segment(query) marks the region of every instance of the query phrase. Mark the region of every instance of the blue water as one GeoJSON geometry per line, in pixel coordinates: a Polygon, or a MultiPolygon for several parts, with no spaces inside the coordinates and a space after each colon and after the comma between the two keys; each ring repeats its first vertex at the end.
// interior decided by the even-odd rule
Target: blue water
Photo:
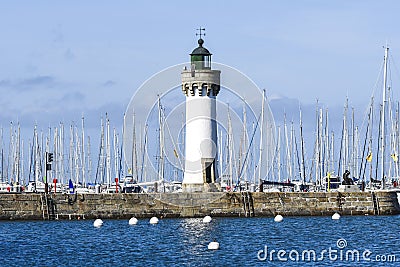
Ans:
{"type": "Polygon", "coordinates": [[[105,220],[102,228],[93,228],[93,220],[69,221],[0,222],[0,266],[352,266],[356,265],[371,266],[400,266],[400,216],[358,216],[354,217],[343,217],[337,222],[328,217],[286,217],[282,223],[275,223],[272,218],[214,218],[210,224],[204,224],[201,219],[163,219],[156,225],[150,225],[147,219],[141,219],[136,226],[129,226],[127,220],[105,220]],[[207,250],[207,244],[215,239],[220,243],[220,250],[207,250]],[[345,257],[348,250],[357,250],[361,256],[358,258],[345,257]],[[272,250],[282,250],[286,252],[279,258],[272,250]],[[302,252],[312,250],[316,252],[316,258],[306,252],[302,259],[302,252]],[[329,251],[331,247],[331,254],[321,254],[323,250],[329,251]],[[366,258],[362,258],[362,254],[367,250],[366,258]],[[394,255],[396,262],[392,262],[394,255]],[[337,243],[340,238],[339,248],[337,243]]]}

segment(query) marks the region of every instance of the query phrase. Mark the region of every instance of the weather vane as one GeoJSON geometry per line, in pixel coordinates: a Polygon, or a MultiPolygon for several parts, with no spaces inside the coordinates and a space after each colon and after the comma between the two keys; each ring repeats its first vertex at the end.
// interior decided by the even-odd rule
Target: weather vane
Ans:
{"type": "Polygon", "coordinates": [[[206,30],[204,29],[206,28],[203,28],[199,27],[201,28],[195,30],[199,31],[199,33],[196,33],[196,36],[200,36],[200,40],[203,34],[204,37],[206,34],[201,32],[206,30]]]}

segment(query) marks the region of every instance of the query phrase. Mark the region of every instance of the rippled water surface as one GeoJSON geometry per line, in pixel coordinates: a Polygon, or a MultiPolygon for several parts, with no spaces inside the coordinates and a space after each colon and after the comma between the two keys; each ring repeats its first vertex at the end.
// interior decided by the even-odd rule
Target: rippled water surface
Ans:
{"type": "Polygon", "coordinates": [[[362,264],[364,266],[400,266],[400,216],[358,216],[354,217],[343,217],[337,222],[328,217],[294,217],[286,218],[280,223],[275,223],[273,218],[214,218],[210,224],[203,223],[201,219],[161,219],[157,225],[150,225],[147,219],[141,219],[136,226],[129,226],[127,220],[105,220],[102,228],[94,228],[92,220],[66,221],[0,222],[0,266],[159,266],[353,266],[362,264]],[[215,251],[207,250],[207,245],[214,240],[220,242],[220,249],[215,251]]]}

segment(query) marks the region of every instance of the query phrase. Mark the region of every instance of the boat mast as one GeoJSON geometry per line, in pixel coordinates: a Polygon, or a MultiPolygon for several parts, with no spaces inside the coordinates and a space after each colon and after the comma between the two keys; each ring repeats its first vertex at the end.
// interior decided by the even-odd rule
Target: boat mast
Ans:
{"type": "Polygon", "coordinates": [[[137,182],[139,178],[138,162],[137,149],[138,151],[136,132],[136,121],[135,112],[133,115],[133,124],[132,143],[132,177],[136,179],[137,182]]]}
{"type": "Polygon", "coordinates": [[[292,174],[292,157],[291,155],[293,154],[292,147],[292,141],[291,137],[289,142],[289,140],[288,129],[286,119],[286,112],[284,115],[284,135],[286,146],[285,144],[286,164],[286,173],[285,178],[286,176],[286,181],[289,181],[293,179],[292,174]]]}
{"type": "MultiPolygon", "coordinates": [[[[277,156],[276,160],[277,159],[276,163],[277,173],[278,182],[281,182],[281,128],[282,127],[278,126],[278,132],[277,143],[277,147],[276,152],[277,156]]],[[[275,179],[274,181],[276,181],[275,179]]]]}
{"type": "Polygon", "coordinates": [[[158,100],[159,122],[159,166],[159,180],[161,180],[163,184],[164,182],[164,134],[163,115],[161,101],[160,96],[158,96],[158,100]]]}
{"type": "Polygon", "coordinates": [[[299,122],[300,126],[300,130],[301,146],[302,157],[301,162],[301,173],[302,183],[304,186],[305,182],[305,176],[306,178],[305,169],[305,155],[304,142],[303,131],[302,118],[302,114],[301,107],[299,107],[300,120],[299,122]]]}
{"type": "Polygon", "coordinates": [[[119,152],[119,144],[118,137],[115,126],[113,130],[114,144],[113,142],[114,150],[114,166],[115,178],[116,178],[120,179],[119,174],[119,163],[120,159],[119,152]]]}
{"type": "Polygon", "coordinates": [[[389,48],[385,46],[384,67],[383,88],[383,96],[382,109],[381,116],[382,114],[381,125],[381,160],[382,158],[381,174],[380,176],[382,180],[382,190],[383,188],[384,190],[386,181],[385,180],[385,128],[385,114],[387,99],[386,91],[387,89],[387,68],[388,54],[389,48]]]}
{"type": "Polygon", "coordinates": [[[111,154],[110,135],[110,123],[107,112],[106,114],[106,174],[107,182],[108,186],[111,186],[112,181],[111,180],[111,154]]]}
{"type": "Polygon", "coordinates": [[[59,176],[61,185],[62,184],[63,184],[67,181],[64,181],[65,177],[64,168],[64,131],[64,124],[62,123],[60,123],[60,135],[59,139],[60,145],[58,159],[59,157],[60,171],[60,176],[59,176]]]}
{"type": "Polygon", "coordinates": [[[82,137],[81,144],[82,142],[81,148],[81,152],[82,170],[82,183],[85,188],[86,186],[86,168],[85,149],[85,138],[84,121],[84,117],[82,114],[82,125],[81,123],[82,129],[82,137]]]}
{"type": "MultiPolygon", "coordinates": [[[[53,149],[54,150],[53,152],[55,156],[54,165],[53,163],[54,169],[54,176],[55,178],[59,178],[59,173],[58,162],[59,164],[58,151],[59,150],[58,143],[59,138],[58,135],[58,128],[56,127],[54,128],[53,149]]],[[[51,180],[50,182],[52,182],[51,180]]]]}
{"type": "Polygon", "coordinates": [[[87,152],[88,166],[88,172],[87,170],[88,178],[91,179],[92,179],[92,165],[91,152],[90,154],[91,149],[90,136],[88,136],[87,141],[87,150],[88,154],[87,152]]]}
{"type": "Polygon", "coordinates": [[[37,126],[35,123],[34,130],[34,142],[33,140],[34,146],[34,164],[35,184],[37,185],[39,181],[40,169],[40,165],[39,146],[39,140],[37,130],[37,126]]]}
{"type": "Polygon", "coordinates": [[[227,161],[228,159],[227,165],[228,163],[229,179],[229,186],[233,189],[231,190],[235,189],[233,187],[233,140],[232,127],[230,113],[230,108],[228,103],[228,106],[228,129],[227,144],[228,154],[227,161]]]}
{"type": "Polygon", "coordinates": [[[80,155],[81,148],[80,147],[80,140],[79,140],[77,127],[75,125],[74,129],[75,135],[75,141],[74,156],[75,172],[75,176],[76,184],[80,183],[79,182],[80,171],[79,168],[80,167],[79,162],[81,160],[80,155]]]}
{"type": "Polygon", "coordinates": [[[23,150],[24,152],[24,144],[23,140],[21,140],[21,144],[20,157],[21,155],[20,164],[20,178],[19,183],[20,185],[24,185],[25,184],[25,180],[24,165],[24,155],[23,150]]]}
{"type": "Polygon", "coordinates": [[[396,120],[395,118],[396,123],[395,132],[395,145],[394,143],[396,160],[395,162],[396,168],[396,181],[400,180],[399,179],[399,162],[398,158],[399,150],[399,129],[399,102],[397,102],[396,115],[396,120]]]}
{"type": "Polygon", "coordinates": [[[262,153],[263,149],[263,136],[264,118],[264,114],[265,96],[265,90],[263,90],[262,99],[261,114],[260,133],[260,137],[259,156],[259,162],[258,167],[259,175],[258,173],[259,183],[259,191],[262,192],[263,192],[263,184],[261,174],[262,153]]]}
{"type": "MultiPolygon", "coordinates": [[[[147,164],[146,160],[147,158],[145,156],[147,152],[147,148],[148,132],[148,126],[146,123],[144,130],[144,137],[142,153],[141,169],[140,174],[140,182],[147,182],[146,172],[146,164],[147,164]]],[[[139,182],[139,175],[137,179],[137,182],[139,182]]]]}
{"type": "Polygon", "coordinates": [[[69,156],[69,180],[73,181],[74,167],[73,161],[74,159],[74,147],[73,142],[74,142],[73,138],[74,138],[73,128],[73,124],[71,122],[70,129],[70,133],[69,156]]]}
{"type": "Polygon", "coordinates": [[[3,127],[1,127],[0,130],[0,139],[1,155],[1,177],[0,182],[4,182],[4,160],[3,143],[3,127]]]}

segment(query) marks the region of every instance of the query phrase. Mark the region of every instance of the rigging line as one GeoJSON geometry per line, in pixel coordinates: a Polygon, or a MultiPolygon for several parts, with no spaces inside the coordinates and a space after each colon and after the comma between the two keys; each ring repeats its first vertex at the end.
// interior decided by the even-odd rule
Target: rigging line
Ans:
{"type": "MultiPolygon", "coordinates": [[[[381,143],[381,131],[379,130],[378,136],[378,140],[376,152],[376,158],[375,175],[375,179],[378,179],[379,155],[381,143]]],[[[379,124],[380,126],[382,121],[382,117],[383,107],[381,103],[380,108],[379,124]]],[[[382,159],[382,169],[384,166],[384,159],[382,159]]]]}
{"type": "MultiPolygon", "coordinates": [[[[382,63],[379,71],[374,85],[372,90],[371,97],[369,98],[373,99],[375,95],[376,91],[378,87],[379,81],[380,83],[380,79],[382,76],[382,74],[384,66],[384,60],[382,63]]],[[[367,119],[369,111],[369,104],[368,106],[364,111],[363,120],[361,126],[361,130],[362,130],[366,127],[367,119]]]]}
{"type": "Polygon", "coordinates": [[[368,118],[369,119],[368,122],[367,128],[365,134],[365,138],[363,148],[362,158],[361,166],[359,172],[359,178],[361,178],[361,174],[363,169],[364,169],[363,176],[362,175],[363,179],[362,178],[363,182],[365,177],[365,172],[366,168],[367,160],[365,157],[365,153],[368,137],[369,130],[370,126],[370,122],[372,109],[374,107],[370,106],[370,112],[368,118]]]}
{"type": "Polygon", "coordinates": [[[400,73],[399,69],[396,64],[393,56],[391,55],[393,54],[389,54],[390,60],[388,61],[392,64],[393,64],[395,72],[395,75],[396,73],[399,78],[400,78],[400,73]]]}
{"type": "MultiPolygon", "coordinates": [[[[171,140],[173,147],[173,149],[177,152],[178,150],[171,133],[170,128],[167,122],[168,121],[164,121],[164,127],[166,126],[168,134],[171,140]]],[[[183,165],[181,160],[179,156],[178,158],[177,156],[178,160],[180,166],[179,166],[181,170],[183,169],[183,165]]],[[[166,117],[165,114],[164,110],[161,111],[163,116],[164,116],[164,118],[166,117]]]]}
{"type": "Polygon", "coordinates": [[[383,61],[379,72],[374,86],[373,89],[371,96],[372,97],[374,96],[376,91],[378,87],[378,84],[380,80],[380,76],[381,77],[383,76],[381,75],[383,71],[384,67],[384,61],[383,61]]]}
{"type": "MultiPolygon", "coordinates": [[[[261,120],[262,111],[261,111],[256,123],[248,148],[246,153],[245,158],[243,161],[243,163],[240,169],[237,185],[239,184],[240,180],[241,176],[242,178],[242,173],[247,160],[250,149],[254,140],[255,135],[259,124],[260,118],[261,120]]],[[[256,166],[259,168],[260,168],[260,166],[256,166]]]]}
{"type": "Polygon", "coordinates": [[[145,162],[145,155],[147,152],[146,150],[147,146],[147,142],[148,128],[148,124],[146,124],[145,127],[145,132],[143,148],[142,161],[141,172],[140,177],[140,181],[143,182],[143,177],[145,162]]]}

